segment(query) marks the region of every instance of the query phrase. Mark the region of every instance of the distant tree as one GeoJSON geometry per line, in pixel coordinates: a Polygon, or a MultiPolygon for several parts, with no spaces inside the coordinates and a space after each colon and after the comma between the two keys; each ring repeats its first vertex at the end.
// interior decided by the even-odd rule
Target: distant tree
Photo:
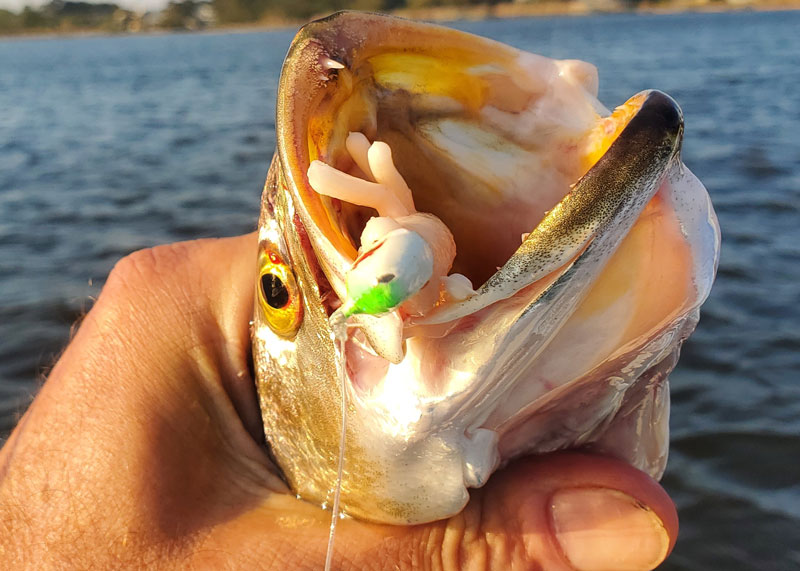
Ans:
{"type": "Polygon", "coordinates": [[[26,6],[23,10],[20,16],[22,27],[30,29],[46,28],[51,27],[53,23],[52,19],[47,16],[43,13],[28,6],[26,6]]]}
{"type": "MultiPolygon", "coordinates": [[[[272,4],[272,9],[286,16],[297,19],[307,19],[314,16],[322,15],[349,8],[353,8],[353,0],[275,0],[272,4]]],[[[379,10],[383,9],[382,2],[377,0],[355,0],[363,2],[359,9],[379,10]]]]}
{"type": "Polygon", "coordinates": [[[65,29],[89,29],[110,27],[113,15],[119,8],[116,4],[106,3],[94,3],[79,1],[53,0],[41,8],[41,16],[47,21],[49,26],[65,29]]]}
{"type": "Polygon", "coordinates": [[[196,25],[194,14],[199,2],[192,0],[185,0],[181,2],[171,1],[163,11],[160,22],[161,27],[176,29],[194,29],[196,25]]]}
{"type": "Polygon", "coordinates": [[[0,9],[0,33],[10,33],[18,31],[22,25],[21,18],[16,14],[7,10],[0,9]]]}
{"type": "Polygon", "coordinates": [[[395,9],[405,7],[406,3],[406,0],[350,0],[349,4],[343,7],[343,9],[363,10],[377,12],[388,12],[395,9]]]}
{"type": "Polygon", "coordinates": [[[269,0],[212,0],[212,5],[219,21],[225,23],[232,23],[253,22],[259,20],[270,6],[269,0]]]}

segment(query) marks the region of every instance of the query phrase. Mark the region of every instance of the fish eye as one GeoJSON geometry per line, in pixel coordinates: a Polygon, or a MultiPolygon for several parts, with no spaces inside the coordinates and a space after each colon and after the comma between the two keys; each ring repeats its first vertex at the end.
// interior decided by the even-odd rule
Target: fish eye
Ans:
{"type": "Polygon", "coordinates": [[[265,301],[271,307],[275,309],[280,309],[286,306],[289,301],[289,293],[285,285],[277,275],[273,274],[265,274],[261,276],[261,286],[265,301]]]}
{"type": "Polygon", "coordinates": [[[260,255],[260,269],[257,290],[257,296],[259,311],[272,331],[278,335],[287,338],[293,338],[302,322],[303,310],[301,295],[292,270],[274,250],[268,249],[260,255]]]}

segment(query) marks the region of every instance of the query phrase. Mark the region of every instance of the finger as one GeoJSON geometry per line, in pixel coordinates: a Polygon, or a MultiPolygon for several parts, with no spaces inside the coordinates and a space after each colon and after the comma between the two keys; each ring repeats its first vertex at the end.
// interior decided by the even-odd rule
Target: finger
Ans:
{"type": "MultiPolygon", "coordinates": [[[[661,487],[647,475],[619,461],[577,452],[563,452],[518,462],[494,475],[483,489],[473,491],[472,498],[463,512],[445,521],[409,527],[370,524],[348,519],[340,521],[336,536],[334,564],[336,568],[406,569],[419,568],[460,569],[522,569],[620,571],[653,569],[665,559],[674,544],[678,526],[674,505],[661,487]]],[[[196,555],[204,564],[213,564],[221,546],[237,544],[235,560],[294,569],[319,569],[325,557],[329,513],[288,496],[274,494],[263,505],[237,520],[220,526],[196,555]]]]}

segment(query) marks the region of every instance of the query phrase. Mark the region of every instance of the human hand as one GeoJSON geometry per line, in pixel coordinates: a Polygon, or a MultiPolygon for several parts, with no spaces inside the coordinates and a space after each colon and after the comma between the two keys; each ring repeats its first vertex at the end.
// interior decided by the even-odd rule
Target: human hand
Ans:
{"type": "MultiPolygon", "coordinates": [[[[330,513],[295,498],[277,477],[265,451],[254,384],[249,371],[249,329],[256,276],[256,238],[253,234],[236,238],[180,243],[137,252],[116,264],[97,302],[0,453],[0,560],[5,568],[235,568],[320,569],[324,561],[330,513]]],[[[399,527],[342,519],[337,529],[334,564],[337,568],[543,569],[628,570],[649,569],[658,565],[672,548],[677,532],[677,512],[667,495],[649,476],[612,459],[572,452],[522,460],[495,474],[484,488],[473,491],[469,505],[457,516],[431,524],[399,527]]]]}

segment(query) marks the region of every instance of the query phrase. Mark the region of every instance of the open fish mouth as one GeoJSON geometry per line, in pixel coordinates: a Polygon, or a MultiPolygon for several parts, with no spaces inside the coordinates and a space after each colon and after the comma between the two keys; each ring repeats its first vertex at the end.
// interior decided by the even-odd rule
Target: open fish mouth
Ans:
{"type": "Polygon", "coordinates": [[[468,499],[467,488],[482,485],[497,467],[518,455],[587,446],[620,457],[658,477],[663,471],[668,443],[668,375],[710,289],[718,259],[719,231],[705,189],[679,160],[684,121],[677,103],[658,91],[641,92],[610,114],[596,98],[598,82],[595,67],[578,61],[556,61],[453,30],[373,14],[339,13],[304,27],[293,42],[281,76],[277,113],[277,151],[265,188],[260,226],[260,262],[253,350],[265,429],[273,454],[293,489],[301,496],[323,504],[332,497],[339,443],[339,365],[346,363],[348,414],[342,501],[348,514],[389,523],[418,523],[458,513],[468,499]],[[351,303],[353,268],[371,268],[392,231],[403,240],[372,285],[397,282],[432,258],[407,296],[377,312],[367,302],[351,303]],[[343,353],[336,348],[328,318],[341,307],[355,307],[343,353]]]}

